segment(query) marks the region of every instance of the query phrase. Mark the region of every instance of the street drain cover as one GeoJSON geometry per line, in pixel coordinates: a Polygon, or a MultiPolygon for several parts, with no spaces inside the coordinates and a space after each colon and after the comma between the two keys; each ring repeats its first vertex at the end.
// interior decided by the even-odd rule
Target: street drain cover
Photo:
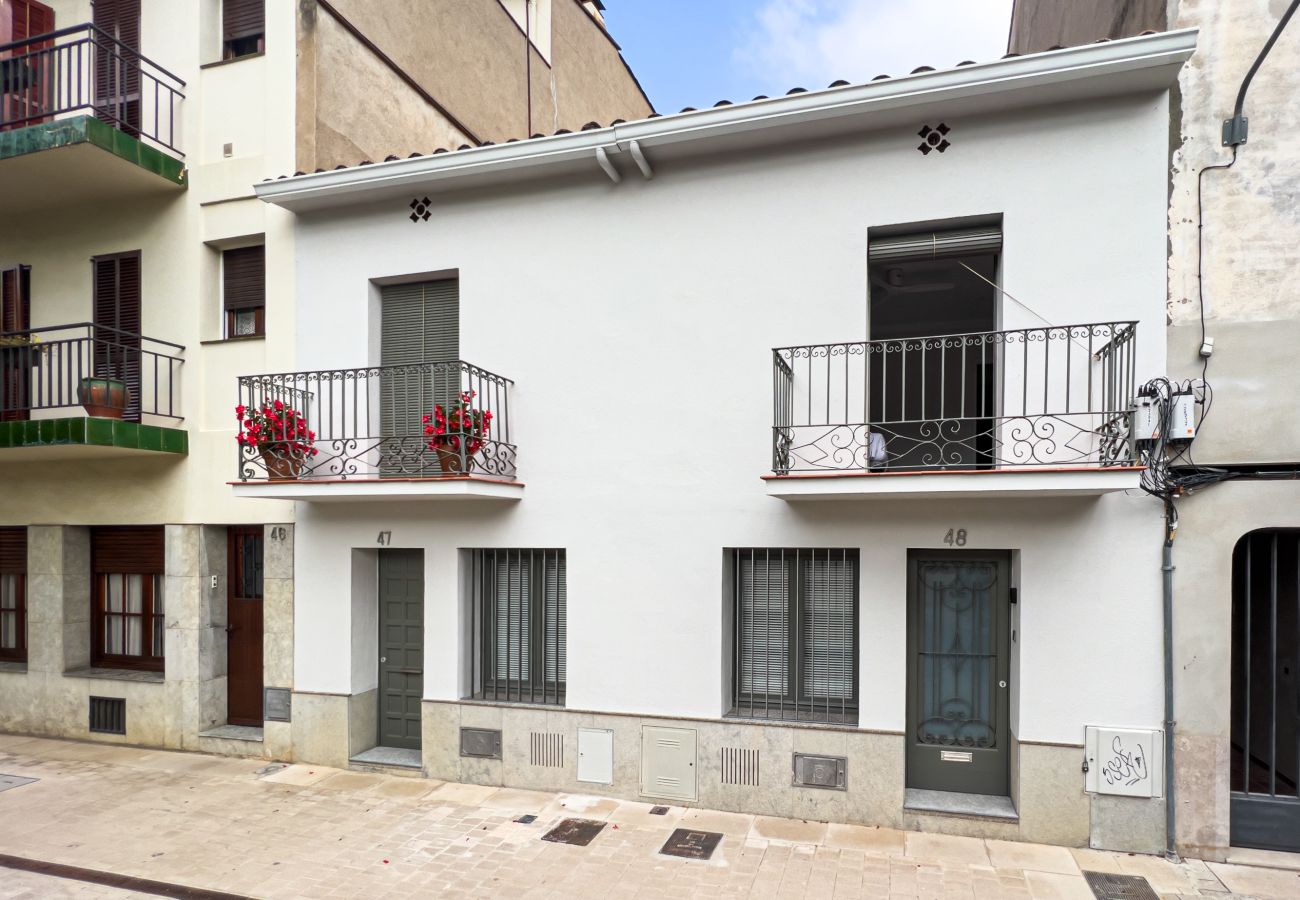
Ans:
{"type": "Polygon", "coordinates": [[[522,824],[531,824],[535,822],[538,816],[531,814],[525,814],[515,819],[514,822],[522,824]]]}
{"type": "Polygon", "coordinates": [[[1084,871],[1083,875],[1097,900],[1159,900],[1158,896],[1152,889],[1146,879],[1139,876],[1084,871]]]}
{"type": "Polygon", "coordinates": [[[588,846],[605,826],[605,822],[600,821],[570,818],[563,820],[554,828],[543,836],[541,840],[578,846],[588,846]]]}
{"type": "Polygon", "coordinates": [[[723,837],[722,833],[676,829],[660,851],[661,854],[696,860],[709,860],[723,837]]]}
{"type": "Polygon", "coordinates": [[[0,775],[0,792],[32,783],[38,780],[38,779],[9,775],[0,775]]]}
{"type": "Polygon", "coordinates": [[[655,806],[650,809],[650,814],[655,815],[666,815],[670,808],[666,806],[655,806]]]}
{"type": "Polygon", "coordinates": [[[282,763],[271,763],[256,770],[254,774],[260,778],[273,774],[286,768],[288,764],[282,763]]]}

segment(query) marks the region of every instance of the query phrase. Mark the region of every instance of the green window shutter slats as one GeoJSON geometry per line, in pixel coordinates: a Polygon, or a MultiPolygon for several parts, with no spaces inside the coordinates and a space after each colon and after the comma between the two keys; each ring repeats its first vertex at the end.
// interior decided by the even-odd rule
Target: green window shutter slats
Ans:
{"type": "MultiPolygon", "coordinates": [[[[396,439],[394,449],[406,454],[420,452],[424,442],[422,415],[431,414],[436,403],[447,405],[454,401],[461,389],[461,376],[457,366],[430,369],[417,368],[428,363],[455,363],[459,358],[459,292],[457,279],[430,282],[383,286],[381,293],[381,366],[389,368],[380,377],[381,428],[384,437],[396,439]]],[[[381,464],[382,474],[400,474],[402,466],[381,464]]]]}
{"type": "Polygon", "coordinates": [[[758,551],[741,557],[739,564],[739,688],[742,693],[750,695],[769,695],[779,700],[787,695],[789,690],[789,638],[788,625],[790,561],[780,552],[758,551]]]}
{"type": "Polygon", "coordinates": [[[474,630],[475,696],[487,699],[526,703],[563,704],[567,672],[567,623],[566,552],[561,549],[503,549],[474,551],[474,630]]]}
{"type": "Polygon", "coordinates": [[[223,253],[223,302],[225,310],[235,310],[265,307],[265,246],[255,246],[228,250],[223,253]]]}

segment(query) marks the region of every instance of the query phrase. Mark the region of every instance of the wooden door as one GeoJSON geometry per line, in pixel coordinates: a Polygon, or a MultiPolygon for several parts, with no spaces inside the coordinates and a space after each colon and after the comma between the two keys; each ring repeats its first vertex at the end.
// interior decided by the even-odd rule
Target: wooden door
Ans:
{"type": "Polygon", "coordinates": [[[379,635],[379,691],[378,746],[419,750],[421,744],[421,707],[423,687],[423,552],[419,550],[380,550],[378,571],[379,635]]]}
{"type": "Polygon", "coordinates": [[[91,362],[92,371],[96,377],[117,379],[126,383],[128,394],[127,405],[123,418],[128,421],[140,421],[142,404],[141,389],[141,253],[137,250],[92,258],[94,343],[91,362]]]}
{"type": "Polygon", "coordinates": [[[241,526],[228,529],[227,664],[227,720],[229,724],[263,727],[263,526],[241,526]]]}
{"type": "Polygon", "coordinates": [[[20,343],[30,336],[24,333],[30,328],[30,266],[19,266],[0,271],[0,335],[9,334],[9,341],[0,342],[0,421],[23,420],[29,418],[33,368],[41,360],[36,352],[20,343]]]}
{"type": "Polygon", "coordinates": [[[1009,651],[1010,559],[1004,551],[928,551],[909,553],[909,644],[907,785],[912,788],[1007,797],[1009,786],[1009,651]]]}
{"type": "Polygon", "coordinates": [[[141,122],[140,7],[140,0],[95,0],[93,8],[93,24],[102,33],[95,36],[95,105],[97,117],[127,134],[138,136],[141,122]]]}

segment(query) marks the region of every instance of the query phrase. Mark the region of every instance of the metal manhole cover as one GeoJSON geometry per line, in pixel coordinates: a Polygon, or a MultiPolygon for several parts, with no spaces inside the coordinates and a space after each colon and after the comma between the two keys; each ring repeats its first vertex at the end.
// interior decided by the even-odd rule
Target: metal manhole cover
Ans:
{"type": "Polygon", "coordinates": [[[538,816],[531,814],[526,814],[520,816],[513,821],[520,824],[531,824],[535,822],[538,816]]]}
{"type": "Polygon", "coordinates": [[[543,835],[542,840],[584,847],[590,844],[605,826],[605,822],[600,821],[568,818],[563,820],[550,831],[543,835]]]}
{"type": "Polygon", "coordinates": [[[666,806],[653,806],[650,811],[650,814],[655,815],[666,815],[670,808],[666,806]]]}
{"type": "Polygon", "coordinates": [[[282,763],[271,763],[256,770],[254,774],[259,778],[263,778],[287,768],[288,764],[282,763]]]}
{"type": "Polygon", "coordinates": [[[661,854],[696,860],[709,860],[722,838],[722,834],[718,833],[685,829],[676,829],[660,851],[661,854]]]}
{"type": "Polygon", "coordinates": [[[0,792],[32,783],[38,780],[38,779],[9,775],[0,775],[0,792]]]}
{"type": "Polygon", "coordinates": [[[1144,877],[1138,876],[1084,871],[1083,875],[1097,900],[1160,900],[1144,877]]]}

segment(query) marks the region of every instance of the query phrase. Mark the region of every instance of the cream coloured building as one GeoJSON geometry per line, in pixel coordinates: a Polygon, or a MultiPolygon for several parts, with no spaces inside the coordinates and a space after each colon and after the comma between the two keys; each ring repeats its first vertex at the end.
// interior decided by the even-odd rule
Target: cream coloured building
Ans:
{"type": "Polygon", "coordinates": [[[603,23],[599,3],[572,0],[458,0],[395,12],[361,0],[0,0],[0,263],[3,309],[0,325],[0,730],[289,758],[297,735],[286,701],[293,686],[293,504],[234,499],[227,484],[236,458],[236,375],[294,367],[298,315],[294,303],[294,219],[254,198],[253,184],[273,175],[489,143],[539,130],[579,129],[592,119],[640,118],[652,111],[603,23]]]}

